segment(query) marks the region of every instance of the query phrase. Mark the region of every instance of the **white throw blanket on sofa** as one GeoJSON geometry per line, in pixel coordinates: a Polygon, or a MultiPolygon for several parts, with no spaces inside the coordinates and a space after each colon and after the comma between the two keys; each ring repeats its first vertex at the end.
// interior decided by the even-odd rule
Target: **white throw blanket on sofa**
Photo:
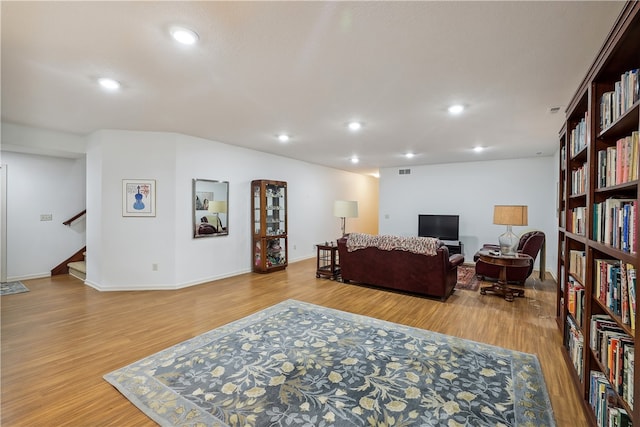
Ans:
{"type": "Polygon", "coordinates": [[[370,247],[374,247],[383,250],[401,250],[419,254],[429,255],[434,256],[439,245],[439,240],[431,237],[406,237],[387,235],[374,235],[358,233],[350,233],[347,239],[346,245],[349,252],[370,247]]]}

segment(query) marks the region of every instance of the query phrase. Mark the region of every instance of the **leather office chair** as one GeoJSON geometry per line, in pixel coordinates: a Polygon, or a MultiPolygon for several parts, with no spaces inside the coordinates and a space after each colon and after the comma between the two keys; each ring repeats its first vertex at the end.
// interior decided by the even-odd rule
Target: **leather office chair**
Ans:
{"type": "MultiPolygon", "coordinates": [[[[520,267],[507,267],[506,274],[507,282],[517,283],[523,285],[526,280],[532,273],[536,257],[544,245],[545,239],[544,233],[540,231],[532,231],[523,234],[520,238],[517,251],[531,256],[532,260],[530,266],[520,267]]],[[[479,254],[477,253],[473,256],[476,263],[475,271],[478,278],[485,280],[498,280],[501,267],[497,265],[488,264],[479,259],[479,254]]],[[[485,244],[481,250],[499,250],[499,245],[485,244]]]]}

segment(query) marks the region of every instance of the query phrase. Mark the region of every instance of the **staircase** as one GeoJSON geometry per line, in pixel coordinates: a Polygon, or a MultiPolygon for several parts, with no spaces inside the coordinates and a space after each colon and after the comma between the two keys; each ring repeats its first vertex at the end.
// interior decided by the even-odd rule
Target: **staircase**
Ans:
{"type": "Polygon", "coordinates": [[[85,261],[86,253],[86,246],[79,250],[74,254],[58,265],[51,270],[51,275],[70,274],[82,280],[86,279],[86,265],[85,261]],[[72,269],[74,270],[72,273],[72,269]]]}
{"type": "Polygon", "coordinates": [[[85,259],[79,261],[75,261],[67,263],[68,270],[69,274],[81,280],[86,280],[86,252],[81,253],[85,259]]]}
{"type": "MultiPolygon", "coordinates": [[[[83,281],[86,279],[86,245],[64,261],[59,264],[50,271],[52,276],[56,275],[67,274],[71,275],[83,281]]],[[[77,220],[85,216],[87,211],[85,209],[66,221],[63,222],[63,224],[70,227],[77,220]]]]}

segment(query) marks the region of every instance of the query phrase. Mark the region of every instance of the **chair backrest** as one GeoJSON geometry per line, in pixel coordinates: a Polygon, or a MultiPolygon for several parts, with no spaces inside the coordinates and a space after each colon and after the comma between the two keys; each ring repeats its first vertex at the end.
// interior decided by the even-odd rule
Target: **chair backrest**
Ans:
{"type": "Polygon", "coordinates": [[[544,233],[540,231],[532,231],[526,233],[522,235],[519,242],[518,251],[528,255],[532,257],[534,262],[544,243],[545,237],[544,233]]]}

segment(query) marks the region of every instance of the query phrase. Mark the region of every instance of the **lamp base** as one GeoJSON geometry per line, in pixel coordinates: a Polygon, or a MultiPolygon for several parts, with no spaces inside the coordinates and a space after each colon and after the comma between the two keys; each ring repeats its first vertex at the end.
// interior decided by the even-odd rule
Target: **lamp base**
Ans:
{"type": "Polygon", "coordinates": [[[499,236],[499,242],[500,250],[502,255],[515,255],[517,252],[517,248],[519,241],[518,236],[513,233],[510,225],[507,225],[507,229],[505,233],[499,236]]]}

